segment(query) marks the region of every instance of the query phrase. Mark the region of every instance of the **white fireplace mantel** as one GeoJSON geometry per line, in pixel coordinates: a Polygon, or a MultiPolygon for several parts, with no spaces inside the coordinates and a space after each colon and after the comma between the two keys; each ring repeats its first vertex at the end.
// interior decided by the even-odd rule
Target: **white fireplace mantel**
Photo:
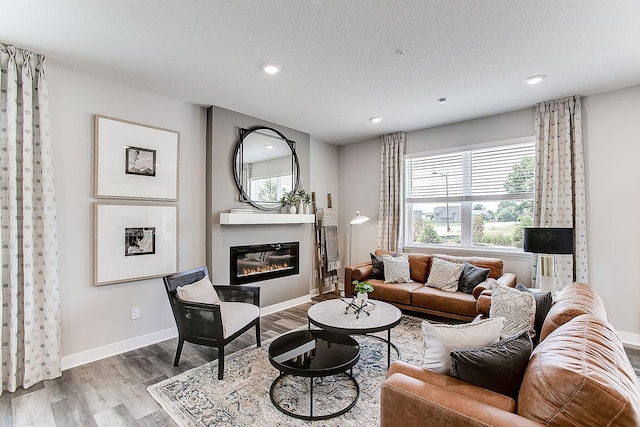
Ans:
{"type": "Polygon", "coordinates": [[[315,214],[283,214],[279,213],[275,214],[248,213],[250,214],[238,213],[220,213],[220,225],[253,225],[282,224],[313,224],[315,221],[315,214]]]}

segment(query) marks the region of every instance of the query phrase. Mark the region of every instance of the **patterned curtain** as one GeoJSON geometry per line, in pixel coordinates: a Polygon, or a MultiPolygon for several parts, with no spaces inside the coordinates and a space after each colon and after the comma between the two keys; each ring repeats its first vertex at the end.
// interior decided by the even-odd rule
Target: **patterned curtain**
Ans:
{"type": "Polygon", "coordinates": [[[61,357],[60,314],[57,251],[57,234],[52,151],[47,83],[45,75],[44,56],[0,43],[0,193],[2,200],[0,215],[1,228],[0,232],[2,277],[1,302],[2,317],[0,365],[2,380],[2,390],[13,392],[20,386],[27,388],[45,379],[57,378],[61,375],[61,357]]]}
{"type": "Polygon", "coordinates": [[[578,95],[557,100],[536,104],[535,109],[536,177],[534,196],[534,227],[573,227],[575,236],[574,255],[557,255],[555,263],[558,290],[567,284],[575,280],[588,283],[586,221],[586,198],[581,117],[581,101],[578,95]]]}
{"type": "Polygon", "coordinates": [[[377,240],[377,247],[384,250],[396,251],[401,249],[403,200],[402,175],[406,135],[404,131],[382,136],[381,151],[381,183],[377,240]]]}

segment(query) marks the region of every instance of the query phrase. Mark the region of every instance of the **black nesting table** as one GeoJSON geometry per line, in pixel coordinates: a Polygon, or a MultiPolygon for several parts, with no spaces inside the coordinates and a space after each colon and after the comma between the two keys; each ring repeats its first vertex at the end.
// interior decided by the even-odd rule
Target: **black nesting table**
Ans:
{"type": "Polygon", "coordinates": [[[335,333],[323,330],[304,330],[289,333],[275,339],[269,347],[269,361],[281,374],[273,381],[270,390],[270,397],[272,402],[279,410],[288,415],[302,420],[315,420],[326,419],[341,415],[351,409],[355,404],[359,396],[359,385],[353,376],[352,367],[358,362],[360,355],[358,342],[348,335],[335,333]],[[313,378],[335,375],[345,373],[348,381],[352,381],[355,386],[356,394],[354,399],[347,407],[333,413],[313,416],[313,378]],[[274,391],[278,383],[287,375],[310,378],[310,406],[308,415],[291,412],[279,405],[274,396],[274,391]]]}

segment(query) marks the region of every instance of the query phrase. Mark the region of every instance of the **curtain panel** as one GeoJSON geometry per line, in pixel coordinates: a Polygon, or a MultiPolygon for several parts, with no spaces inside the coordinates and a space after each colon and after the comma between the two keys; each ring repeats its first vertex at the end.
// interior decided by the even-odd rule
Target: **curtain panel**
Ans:
{"type": "Polygon", "coordinates": [[[393,251],[399,250],[402,246],[403,185],[402,177],[406,132],[397,132],[392,134],[382,136],[381,149],[381,173],[378,230],[377,235],[377,246],[381,249],[393,251]]]}
{"type": "Polygon", "coordinates": [[[0,367],[2,378],[2,390],[13,392],[20,386],[27,388],[43,380],[61,376],[61,351],[56,212],[54,189],[54,176],[47,83],[45,73],[44,56],[0,43],[0,192],[2,203],[0,211],[0,230],[2,278],[1,300],[2,316],[0,367]]]}
{"type": "Polygon", "coordinates": [[[586,220],[586,195],[581,116],[581,101],[579,95],[566,98],[535,104],[536,176],[534,195],[534,227],[573,227],[575,237],[573,256],[555,256],[559,289],[574,280],[588,283],[586,220]]]}

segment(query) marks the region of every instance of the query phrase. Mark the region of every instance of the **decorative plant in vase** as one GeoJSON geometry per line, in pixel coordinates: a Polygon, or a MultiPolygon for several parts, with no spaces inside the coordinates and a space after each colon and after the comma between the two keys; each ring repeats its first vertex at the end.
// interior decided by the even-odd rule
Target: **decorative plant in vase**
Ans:
{"type": "Polygon", "coordinates": [[[288,206],[288,211],[292,214],[296,214],[297,206],[300,200],[295,191],[289,191],[291,192],[284,193],[280,200],[283,206],[288,206]]]}
{"type": "Polygon", "coordinates": [[[357,300],[360,305],[364,305],[368,298],[368,293],[373,292],[374,288],[372,284],[366,281],[361,281],[355,280],[351,283],[354,285],[354,291],[357,292],[357,300]]]}
{"type": "Polygon", "coordinates": [[[301,202],[301,206],[300,213],[309,213],[309,206],[311,202],[312,199],[310,194],[305,191],[304,189],[300,189],[299,191],[298,189],[297,195],[299,198],[301,202]],[[304,209],[302,209],[302,205],[304,205],[304,209]]]}

